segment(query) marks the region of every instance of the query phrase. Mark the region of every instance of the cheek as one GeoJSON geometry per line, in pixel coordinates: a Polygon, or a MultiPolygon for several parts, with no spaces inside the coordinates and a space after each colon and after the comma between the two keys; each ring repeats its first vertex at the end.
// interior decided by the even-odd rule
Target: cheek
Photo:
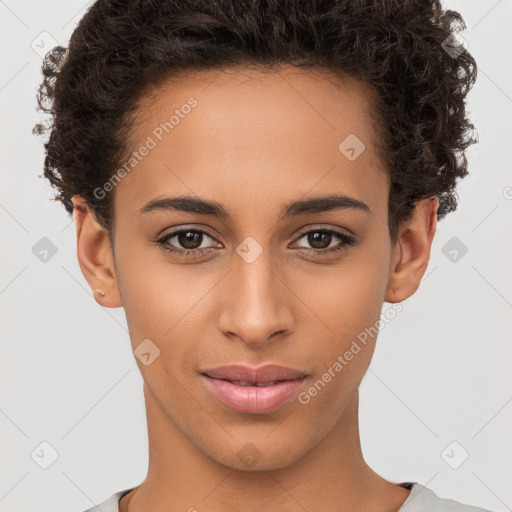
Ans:
{"type": "Polygon", "coordinates": [[[305,278],[301,279],[301,286],[305,288],[300,291],[300,296],[305,297],[305,302],[310,306],[312,311],[334,331],[333,336],[344,339],[356,335],[362,329],[374,324],[380,316],[388,280],[387,258],[377,256],[381,254],[376,250],[358,251],[343,260],[338,266],[324,267],[305,278]]]}
{"type": "Polygon", "coordinates": [[[221,276],[204,268],[203,276],[193,265],[175,265],[168,262],[164,253],[158,248],[147,248],[143,251],[135,251],[120,258],[117,265],[120,276],[120,289],[132,343],[134,349],[144,340],[148,338],[157,345],[165,359],[171,354],[177,356],[185,350],[190,350],[194,343],[194,333],[200,325],[205,325],[204,303],[221,276]]]}
{"type": "MultiPolygon", "coordinates": [[[[214,305],[219,304],[229,308],[229,300],[216,300],[214,295],[224,288],[219,281],[225,273],[224,269],[197,264],[173,265],[161,249],[153,246],[135,248],[133,243],[129,251],[121,251],[116,260],[121,283],[120,290],[134,348],[145,338],[154,339],[160,350],[165,351],[172,345],[174,354],[180,351],[180,343],[171,343],[174,338],[188,339],[185,350],[190,350],[194,343],[193,333],[197,332],[198,326],[215,323],[215,317],[219,314],[214,305]]],[[[285,268],[282,277],[288,283],[296,298],[289,307],[295,309],[298,332],[323,331],[322,338],[331,357],[340,353],[362,332],[376,323],[380,316],[388,275],[388,263],[384,243],[379,246],[366,244],[343,256],[336,265],[315,265],[311,263],[285,268]]]]}
{"type": "MultiPolygon", "coordinates": [[[[324,399],[329,399],[331,393],[339,392],[340,386],[346,390],[351,389],[359,384],[370,363],[379,329],[379,324],[388,276],[386,254],[373,248],[366,251],[361,251],[354,257],[346,258],[340,266],[322,270],[322,274],[317,273],[307,286],[310,292],[304,295],[315,316],[314,321],[324,335],[320,339],[322,358],[320,372],[331,372],[321,381],[333,383],[326,386],[329,390],[324,395],[324,399]]],[[[311,332],[311,326],[305,326],[305,331],[311,332]]]]}
{"type": "MultiPolygon", "coordinates": [[[[314,305],[314,312],[329,329],[322,327],[315,318],[314,323],[319,326],[318,331],[326,333],[318,338],[317,352],[321,354],[317,368],[318,373],[302,396],[300,401],[313,416],[323,410],[325,422],[334,424],[359,385],[370,364],[375,346],[382,306],[383,272],[382,265],[367,266],[361,259],[357,265],[347,266],[329,274],[323,282],[316,280],[314,291],[307,300],[314,305]]],[[[312,326],[305,326],[305,331],[312,332],[312,326]]]]}
{"type": "Polygon", "coordinates": [[[119,236],[119,253],[116,257],[116,270],[119,275],[118,282],[132,342],[134,347],[144,339],[149,338],[159,338],[172,327],[175,309],[180,307],[183,290],[179,283],[171,283],[168,274],[163,276],[162,259],[157,248],[148,247],[142,248],[134,247],[136,244],[126,244],[127,250],[123,250],[122,236],[119,236]]]}

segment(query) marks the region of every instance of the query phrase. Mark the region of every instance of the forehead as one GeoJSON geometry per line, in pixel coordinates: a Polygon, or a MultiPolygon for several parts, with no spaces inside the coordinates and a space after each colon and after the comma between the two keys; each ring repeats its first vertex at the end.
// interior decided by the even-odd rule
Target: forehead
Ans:
{"type": "Polygon", "coordinates": [[[386,201],[387,176],[377,155],[376,143],[378,139],[374,118],[375,93],[367,84],[353,78],[337,75],[318,68],[308,69],[284,66],[271,72],[255,68],[235,68],[219,70],[185,72],[166,80],[146,93],[139,102],[136,121],[132,129],[132,150],[138,151],[144,146],[151,147],[115,189],[115,195],[124,197],[117,205],[135,210],[154,197],[166,194],[190,194],[220,201],[275,199],[277,205],[310,192],[336,192],[348,194],[371,203],[386,201]]]}

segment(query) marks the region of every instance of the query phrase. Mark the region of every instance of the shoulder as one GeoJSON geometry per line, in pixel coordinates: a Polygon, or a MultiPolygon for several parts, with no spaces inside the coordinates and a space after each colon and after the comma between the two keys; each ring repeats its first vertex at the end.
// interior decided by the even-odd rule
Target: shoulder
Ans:
{"type": "MultiPolygon", "coordinates": [[[[435,492],[419,483],[413,481],[410,485],[411,492],[406,500],[397,512],[493,512],[486,509],[462,503],[452,499],[439,497],[435,492]]],[[[126,494],[132,490],[132,488],[117,492],[101,503],[83,512],[119,512],[119,500],[126,494]]]]}
{"type": "Polygon", "coordinates": [[[82,512],[119,512],[119,502],[122,497],[134,488],[130,488],[128,489],[122,490],[115,493],[104,501],[82,512]]]}
{"type": "Polygon", "coordinates": [[[452,499],[439,497],[435,492],[419,483],[413,481],[410,494],[397,512],[491,512],[489,510],[467,504],[461,503],[452,499]]]}

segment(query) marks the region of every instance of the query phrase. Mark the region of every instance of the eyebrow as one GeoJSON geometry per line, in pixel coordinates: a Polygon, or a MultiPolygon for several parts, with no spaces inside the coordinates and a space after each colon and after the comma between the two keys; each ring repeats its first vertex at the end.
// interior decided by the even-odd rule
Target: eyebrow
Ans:
{"type": "MultiPolygon", "coordinates": [[[[226,208],[222,204],[215,201],[203,199],[191,196],[180,196],[176,197],[166,197],[154,199],[149,202],[137,211],[139,216],[150,212],[159,211],[185,212],[206,215],[214,216],[222,219],[231,220],[231,216],[226,208]]],[[[355,198],[340,194],[330,194],[330,195],[314,197],[303,200],[298,200],[283,206],[280,213],[280,219],[303,214],[324,212],[333,210],[346,209],[363,211],[371,216],[374,216],[367,204],[355,198]]]]}

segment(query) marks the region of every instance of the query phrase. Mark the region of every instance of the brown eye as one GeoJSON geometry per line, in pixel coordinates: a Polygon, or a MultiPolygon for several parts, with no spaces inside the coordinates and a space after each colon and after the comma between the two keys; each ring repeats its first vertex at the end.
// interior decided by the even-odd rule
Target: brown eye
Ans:
{"type": "Polygon", "coordinates": [[[203,236],[202,233],[194,231],[189,230],[187,231],[182,231],[175,235],[177,241],[181,246],[182,248],[187,249],[196,249],[200,247],[203,236]]]}
{"type": "Polygon", "coordinates": [[[212,250],[211,244],[201,247],[205,241],[208,242],[208,239],[215,240],[212,236],[202,230],[188,228],[171,232],[157,240],[158,245],[165,250],[180,256],[190,257],[193,256],[200,256],[212,250]]]}
{"type": "Polygon", "coordinates": [[[306,252],[318,254],[328,254],[343,249],[347,249],[351,246],[356,244],[356,241],[354,237],[343,232],[331,229],[315,229],[302,234],[298,240],[305,238],[307,243],[311,246],[312,249],[299,245],[300,250],[304,249],[306,252]],[[339,242],[332,247],[329,247],[333,241],[336,242],[336,238],[339,242]]]}
{"type": "Polygon", "coordinates": [[[308,239],[308,243],[310,243],[313,248],[318,249],[324,249],[329,246],[332,239],[332,234],[326,232],[316,231],[315,232],[311,232],[307,234],[308,239]]]}

